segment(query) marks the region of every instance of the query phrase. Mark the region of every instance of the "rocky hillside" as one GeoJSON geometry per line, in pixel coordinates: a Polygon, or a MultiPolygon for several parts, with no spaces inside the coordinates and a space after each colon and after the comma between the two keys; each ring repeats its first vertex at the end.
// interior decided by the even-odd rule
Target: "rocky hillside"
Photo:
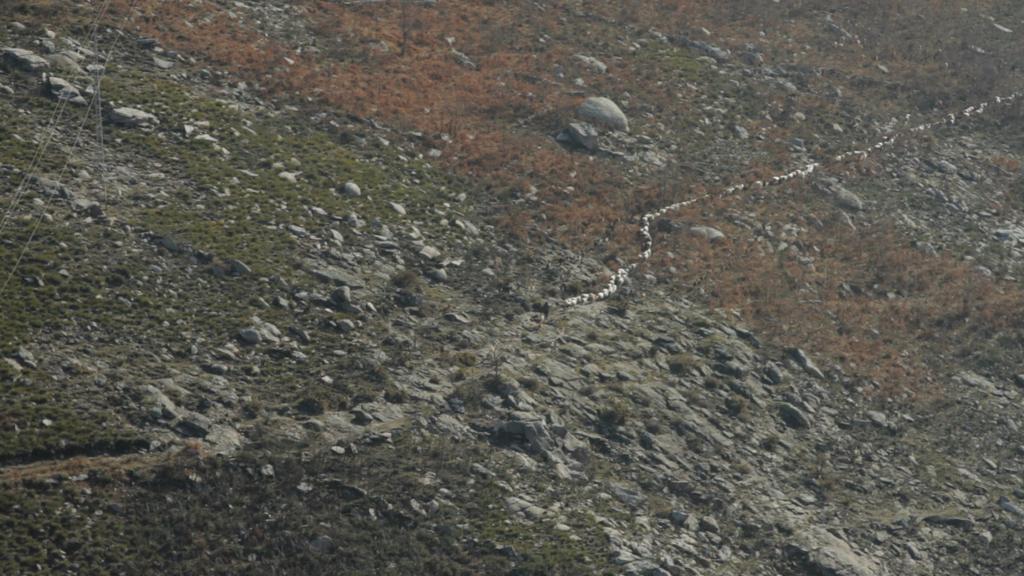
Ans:
{"type": "Polygon", "coordinates": [[[1024,288],[1024,144],[1017,92],[1024,10],[1017,2],[745,1],[633,2],[301,1],[10,0],[0,18],[0,557],[1,574],[242,574],[1013,575],[1024,567],[1024,288]],[[727,190],[813,163],[815,174],[767,187],[727,190]],[[574,304],[635,263],[630,276],[597,302],[574,304]],[[892,138],[896,144],[838,163],[835,157],[892,138]],[[693,202],[645,221],[643,215],[687,199],[693,202]],[[654,238],[649,259],[642,259],[644,225],[654,238]],[[984,113],[942,119],[986,101],[984,113]]]}

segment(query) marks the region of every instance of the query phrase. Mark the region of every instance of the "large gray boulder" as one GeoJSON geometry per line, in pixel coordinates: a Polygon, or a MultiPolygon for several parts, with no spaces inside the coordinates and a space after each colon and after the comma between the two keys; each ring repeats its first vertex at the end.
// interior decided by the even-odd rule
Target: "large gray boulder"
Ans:
{"type": "Polygon", "coordinates": [[[616,103],[609,99],[604,97],[589,97],[581,104],[577,110],[577,114],[582,118],[595,124],[599,124],[615,130],[628,131],[629,129],[628,119],[616,103]]]}
{"type": "Polygon", "coordinates": [[[1,49],[3,62],[6,66],[31,72],[35,72],[48,69],[50,65],[46,59],[29,50],[17,48],[6,47],[1,49]]]}

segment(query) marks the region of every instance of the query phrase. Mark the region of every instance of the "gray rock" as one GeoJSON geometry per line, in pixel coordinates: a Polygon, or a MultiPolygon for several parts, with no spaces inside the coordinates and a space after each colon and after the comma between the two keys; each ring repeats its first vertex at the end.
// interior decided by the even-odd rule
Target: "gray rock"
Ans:
{"type": "Polygon", "coordinates": [[[719,63],[724,63],[730,59],[730,52],[726,50],[705,42],[692,40],[685,36],[680,36],[680,43],[701,53],[713,59],[719,63]]]}
{"type": "Polygon", "coordinates": [[[471,324],[471,319],[467,315],[461,312],[449,312],[444,315],[445,320],[462,324],[471,324]]]}
{"type": "Polygon", "coordinates": [[[605,97],[589,97],[577,108],[577,113],[580,117],[593,123],[603,125],[614,130],[627,131],[628,133],[629,127],[628,120],[626,116],[615,102],[605,97]]]}
{"type": "Polygon", "coordinates": [[[331,293],[331,300],[337,307],[345,307],[352,304],[353,300],[352,301],[351,288],[348,286],[342,286],[331,293]]]}
{"type": "Polygon", "coordinates": [[[785,376],[781,369],[776,364],[772,363],[765,367],[764,373],[769,382],[774,385],[779,385],[783,383],[785,379],[785,376]]]}
{"type": "Polygon", "coordinates": [[[935,162],[934,164],[937,169],[943,173],[948,175],[952,175],[956,174],[958,170],[956,166],[947,160],[942,159],[935,162]]]}
{"type": "Polygon", "coordinates": [[[27,368],[34,369],[38,366],[37,362],[34,356],[30,351],[23,347],[19,347],[14,356],[14,357],[19,363],[27,368]]]}
{"type": "Polygon", "coordinates": [[[577,54],[573,57],[579,61],[579,62],[592,71],[601,74],[605,74],[607,71],[607,65],[599,59],[582,54],[577,54]]]}
{"type": "Polygon", "coordinates": [[[155,115],[138,109],[127,107],[112,108],[108,113],[108,118],[112,123],[128,127],[134,127],[147,126],[160,123],[155,115]]]}
{"type": "Polygon", "coordinates": [[[824,375],[822,372],[813,362],[802,349],[796,348],[790,348],[786,351],[790,358],[807,373],[819,379],[824,379],[824,375]]]}
{"type": "Polygon", "coordinates": [[[212,421],[204,415],[193,412],[186,412],[181,417],[175,426],[176,430],[184,436],[202,438],[208,435],[213,426],[212,421]]]}
{"type": "Polygon", "coordinates": [[[304,263],[306,270],[315,277],[321,280],[357,289],[365,286],[364,281],[356,274],[347,271],[336,266],[323,264],[315,260],[306,260],[304,263]]]}
{"type": "Polygon", "coordinates": [[[710,516],[704,516],[699,519],[699,528],[704,531],[709,532],[716,533],[720,532],[720,527],[717,521],[714,517],[710,516]]]}
{"type": "Polygon", "coordinates": [[[477,70],[477,64],[467,55],[453,48],[451,50],[453,57],[458,64],[463,67],[472,70],[477,70]]]}
{"type": "Polygon", "coordinates": [[[36,72],[48,69],[51,65],[46,59],[29,50],[10,47],[1,48],[2,54],[2,61],[7,66],[13,68],[31,72],[36,72]]]}
{"type": "Polygon", "coordinates": [[[544,453],[554,449],[554,441],[544,421],[538,417],[528,413],[513,413],[513,419],[498,425],[495,429],[495,434],[500,440],[524,443],[534,452],[544,453]]]}
{"type": "Polygon", "coordinates": [[[331,553],[336,547],[334,542],[328,535],[318,535],[309,542],[309,547],[312,552],[319,555],[325,555],[331,553]]]}
{"type": "Polygon", "coordinates": [[[689,229],[689,231],[692,235],[704,238],[710,242],[715,242],[724,239],[725,237],[724,233],[714,228],[706,226],[694,226],[689,229]]]}
{"type": "Polygon", "coordinates": [[[877,411],[872,411],[870,410],[866,412],[866,415],[871,422],[880,427],[884,428],[888,427],[889,422],[885,414],[877,411]]]}
{"type": "Polygon", "coordinates": [[[644,502],[645,498],[643,494],[637,491],[624,486],[613,484],[610,488],[610,492],[619,500],[623,503],[634,508],[641,506],[644,502]]]}
{"type": "Polygon", "coordinates": [[[8,369],[16,374],[22,373],[23,369],[22,365],[12,358],[3,358],[4,364],[8,369]]]}
{"type": "Polygon", "coordinates": [[[239,331],[238,336],[239,340],[248,345],[257,345],[261,343],[263,339],[260,333],[257,329],[249,327],[251,328],[245,328],[239,331]]]}
{"type": "Polygon", "coordinates": [[[997,502],[1001,509],[1019,517],[1024,518],[1024,509],[1023,509],[1011,501],[1004,495],[999,497],[998,502],[997,502]]]}
{"type": "Polygon", "coordinates": [[[83,97],[77,87],[66,80],[53,76],[46,77],[46,83],[49,94],[53,97],[59,100],[66,100],[73,104],[80,106],[84,106],[88,104],[87,100],[83,97]]]}
{"type": "Polygon", "coordinates": [[[858,211],[863,210],[863,201],[854,193],[841,185],[837,184],[831,185],[830,189],[834,202],[840,207],[851,210],[858,211]]]}
{"type": "Polygon", "coordinates": [[[599,148],[599,134],[596,128],[592,125],[588,123],[574,123],[569,125],[565,132],[565,134],[569,141],[590,151],[597,151],[599,148]]]}
{"type": "Polygon", "coordinates": [[[84,213],[92,217],[98,218],[103,216],[102,206],[98,202],[86,198],[76,197],[71,201],[71,206],[74,211],[84,213]]]}
{"type": "Polygon", "coordinates": [[[760,66],[764,64],[765,60],[764,56],[760,53],[755,51],[748,51],[741,54],[741,58],[743,62],[749,66],[760,66]]]}
{"type": "Polygon", "coordinates": [[[200,366],[206,372],[216,375],[223,375],[227,374],[230,370],[228,366],[223,364],[217,363],[205,363],[200,366]]]}
{"type": "Polygon", "coordinates": [[[233,276],[239,276],[251,274],[252,270],[242,261],[235,259],[229,259],[225,261],[228,267],[228,273],[233,276]]]}
{"type": "Polygon", "coordinates": [[[86,73],[81,67],[78,62],[67,53],[61,52],[62,53],[52,54],[45,57],[50,64],[52,68],[59,70],[72,75],[82,75],[86,73]]]}
{"type": "Polygon", "coordinates": [[[163,59],[153,55],[153,62],[156,67],[163,70],[167,70],[174,67],[174,62],[172,61],[163,59]]]}
{"type": "Polygon", "coordinates": [[[204,439],[210,445],[212,454],[222,456],[231,456],[240,450],[244,442],[243,438],[239,432],[234,428],[230,426],[218,424],[212,424],[204,439]]]}
{"type": "Polygon", "coordinates": [[[978,374],[969,371],[965,371],[957,375],[955,378],[964,384],[971,387],[980,389],[990,393],[994,393],[998,391],[997,385],[990,380],[978,374]]]}
{"type": "Polygon", "coordinates": [[[156,418],[167,418],[172,419],[181,417],[182,412],[172,400],[158,388],[152,385],[143,385],[143,403],[150,414],[156,418]]]}
{"type": "Polygon", "coordinates": [[[882,576],[888,573],[876,561],[854,551],[849,544],[821,528],[811,528],[797,536],[790,546],[790,550],[801,556],[813,573],[834,576],[882,576]]]}
{"type": "Polygon", "coordinates": [[[798,429],[805,429],[810,427],[811,422],[807,415],[797,407],[787,402],[779,402],[777,406],[779,414],[785,424],[791,428],[798,429]]]}
{"type": "Polygon", "coordinates": [[[361,189],[355,182],[349,181],[344,184],[343,189],[345,195],[356,197],[361,195],[361,189]]]}
{"type": "Polygon", "coordinates": [[[733,129],[738,138],[745,140],[749,138],[749,132],[743,127],[739,125],[734,125],[733,129]]]}

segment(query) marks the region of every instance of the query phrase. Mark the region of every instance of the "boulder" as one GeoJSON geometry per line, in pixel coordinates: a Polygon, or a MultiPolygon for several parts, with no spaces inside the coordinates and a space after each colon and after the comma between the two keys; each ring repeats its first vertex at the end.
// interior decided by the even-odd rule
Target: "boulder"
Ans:
{"type": "Polygon", "coordinates": [[[881,576],[889,573],[873,559],[857,552],[845,541],[820,528],[811,528],[797,535],[789,547],[790,553],[799,556],[812,573],[834,576],[881,576]]]}
{"type": "Polygon", "coordinates": [[[629,129],[628,119],[616,103],[609,99],[604,97],[589,97],[577,108],[577,114],[582,118],[593,123],[602,125],[615,130],[628,131],[629,129]]]}
{"type": "Polygon", "coordinates": [[[50,67],[50,63],[44,58],[29,50],[16,48],[8,48],[2,48],[2,59],[5,66],[31,72],[35,72],[45,70],[50,67]]]}
{"type": "Polygon", "coordinates": [[[135,127],[158,124],[159,122],[156,116],[150,113],[130,107],[120,107],[111,109],[108,114],[108,118],[112,123],[128,127],[135,127]]]}
{"type": "Polygon", "coordinates": [[[595,151],[599,149],[599,135],[597,129],[592,125],[588,123],[577,123],[575,122],[570,124],[565,133],[569,141],[576,145],[591,151],[595,151]]]}
{"type": "Polygon", "coordinates": [[[692,235],[704,238],[710,242],[714,242],[719,241],[725,238],[724,233],[712,227],[706,226],[692,226],[689,231],[692,235]]]}
{"type": "Polygon", "coordinates": [[[607,65],[599,59],[589,56],[581,54],[576,54],[574,57],[582,64],[595,73],[604,74],[607,72],[607,65]]]}
{"type": "Polygon", "coordinates": [[[71,103],[80,106],[84,106],[88,104],[87,100],[83,97],[77,87],[66,80],[53,76],[46,77],[46,84],[49,94],[53,97],[59,100],[66,100],[71,103]]]}

